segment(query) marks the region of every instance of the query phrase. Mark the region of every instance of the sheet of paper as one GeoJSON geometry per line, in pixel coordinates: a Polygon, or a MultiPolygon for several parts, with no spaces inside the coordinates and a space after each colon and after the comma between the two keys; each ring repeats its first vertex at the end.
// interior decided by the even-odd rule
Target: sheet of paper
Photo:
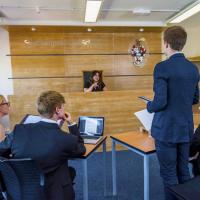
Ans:
{"type": "Polygon", "coordinates": [[[87,119],[85,123],[85,133],[91,134],[89,133],[95,134],[97,131],[97,120],[89,119],[87,119]]]}
{"type": "Polygon", "coordinates": [[[153,116],[154,118],[154,113],[150,113],[146,110],[148,109],[145,109],[134,113],[136,116],[140,121],[144,127],[148,132],[150,132],[152,124],[153,116]]]}
{"type": "Polygon", "coordinates": [[[42,117],[41,119],[41,116],[33,115],[29,115],[23,123],[23,124],[36,123],[40,121],[41,121],[42,117]]]}

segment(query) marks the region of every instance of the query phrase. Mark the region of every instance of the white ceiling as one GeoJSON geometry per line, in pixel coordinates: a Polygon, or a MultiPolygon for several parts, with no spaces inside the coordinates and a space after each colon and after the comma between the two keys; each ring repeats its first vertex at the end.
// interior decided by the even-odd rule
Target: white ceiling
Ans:
{"type": "MultiPolygon", "coordinates": [[[[82,25],[89,26],[84,21],[85,10],[86,0],[0,0],[0,16],[2,16],[0,19],[0,24],[13,25],[82,25]]],[[[100,26],[161,26],[165,25],[166,20],[179,11],[196,0],[104,0],[98,18],[97,22],[89,25],[100,26]],[[141,16],[135,15],[132,11],[136,9],[142,9],[149,10],[152,12],[148,15],[141,16]]]]}

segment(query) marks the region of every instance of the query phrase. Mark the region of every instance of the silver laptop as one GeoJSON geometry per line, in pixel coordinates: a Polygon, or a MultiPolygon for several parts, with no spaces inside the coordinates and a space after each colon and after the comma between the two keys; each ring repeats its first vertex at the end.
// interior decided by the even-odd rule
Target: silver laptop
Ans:
{"type": "Polygon", "coordinates": [[[87,144],[95,144],[99,142],[99,140],[101,140],[103,136],[104,128],[104,117],[100,117],[86,116],[80,116],[79,119],[78,125],[79,131],[81,135],[81,136],[84,140],[84,143],[87,144]]]}

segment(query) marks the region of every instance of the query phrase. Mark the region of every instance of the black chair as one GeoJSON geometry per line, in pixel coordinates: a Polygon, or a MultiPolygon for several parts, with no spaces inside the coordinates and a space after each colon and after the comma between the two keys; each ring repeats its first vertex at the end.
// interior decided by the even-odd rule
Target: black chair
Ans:
{"type": "Polygon", "coordinates": [[[0,157],[0,162],[1,188],[4,199],[9,200],[46,200],[44,193],[44,176],[41,170],[38,166],[36,162],[30,159],[8,159],[0,157]]]}
{"type": "Polygon", "coordinates": [[[83,85],[85,86],[86,83],[91,79],[92,71],[83,71],[83,85]]]}
{"type": "Polygon", "coordinates": [[[169,187],[169,190],[173,196],[177,198],[179,200],[199,200],[200,198],[200,176],[196,176],[198,177],[195,177],[183,184],[180,184],[169,187]]]}

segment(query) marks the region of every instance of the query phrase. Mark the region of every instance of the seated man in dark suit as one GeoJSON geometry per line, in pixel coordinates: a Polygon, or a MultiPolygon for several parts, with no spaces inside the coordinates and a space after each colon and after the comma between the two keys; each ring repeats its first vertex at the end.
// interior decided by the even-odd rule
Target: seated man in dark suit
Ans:
{"type": "Polygon", "coordinates": [[[13,158],[31,158],[35,160],[42,169],[45,175],[45,192],[47,200],[74,200],[75,196],[68,166],[68,157],[77,157],[84,154],[86,150],[82,138],[81,138],[76,124],[72,122],[70,114],[65,112],[64,108],[65,100],[61,94],[55,91],[42,92],[37,101],[37,110],[43,118],[40,122],[32,124],[19,124],[15,126],[13,133],[9,134],[0,144],[0,155],[4,156],[12,153],[13,158]],[[60,118],[69,124],[69,134],[61,130],[57,123],[60,118]]]}
{"type": "Polygon", "coordinates": [[[195,159],[191,160],[191,162],[193,165],[193,172],[194,176],[200,175],[200,123],[198,127],[195,131],[194,136],[193,134],[192,141],[190,147],[190,155],[191,157],[195,157],[195,159]]]}

